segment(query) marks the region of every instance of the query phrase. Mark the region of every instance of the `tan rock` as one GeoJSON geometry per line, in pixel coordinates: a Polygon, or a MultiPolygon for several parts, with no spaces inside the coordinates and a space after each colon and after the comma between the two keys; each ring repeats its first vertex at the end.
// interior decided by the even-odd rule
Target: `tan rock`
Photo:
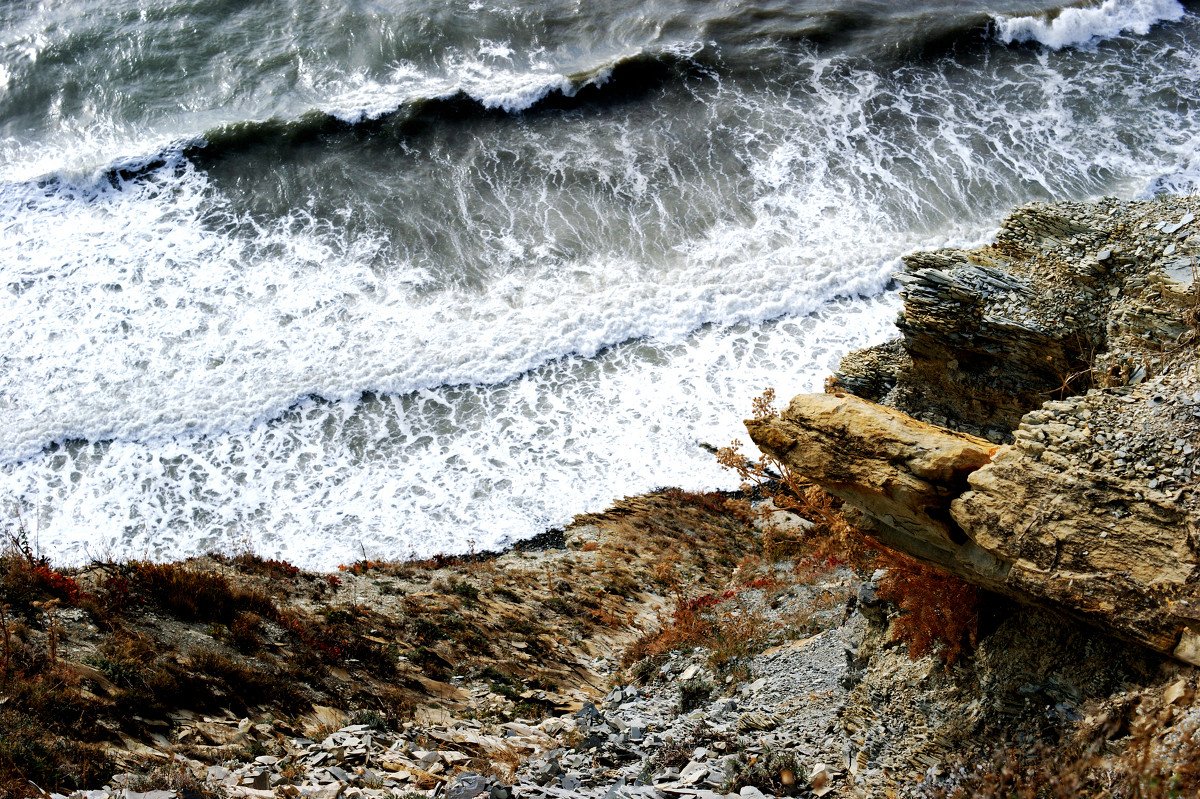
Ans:
{"type": "Polygon", "coordinates": [[[846,357],[834,381],[839,394],[798,396],[778,418],[746,423],[758,447],[861,511],[867,532],[905,553],[1026,603],[1053,607],[1191,664],[1200,664],[1200,375],[1196,368],[1200,297],[1193,265],[1200,252],[1200,240],[1174,236],[1169,247],[1159,232],[1179,230],[1200,215],[1200,200],[1034,204],[1016,210],[1003,224],[996,243],[976,250],[917,253],[903,259],[901,339],[846,357]],[[1013,443],[996,449],[965,431],[1013,443]],[[853,391],[889,405],[887,409],[849,395],[853,391]]]}
{"type": "Polygon", "coordinates": [[[314,705],[312,711],[301,719],[302,728],[307,735],[325,734],[329,731],[338,729],[346,723],[347,717],[343,711],[331,707],[320,705],[314,705]]]}
{"type": "Polygon", "coordinates": [[[1185,588],[1197,565],[1193,549],[1194,521],[1170,500],[1152,495],[1137,482],[1112,479],[1082,466],[1066,466],[1060,461],[1036,458],[1016,447],[1005,447],[988,467],[969,476],[971,489],[951,504],[951,517],[983,550],[1012,565],[1006,583],[1008,591],[1085,615],[1115,632],[1192,663],[1200,659],[1179,641],[1186,628],[1185,621],[1171,611],[1170,600],[1185,588]]]}
{"type": "Polygon", "coordinates": [[[997,447],[986,440],[926,424],[901,413],[845,393],[799,395],[777,418],[745,422],[752,438],[759,448],[865,513],[879,525],[879,536],[921,557],[939,563],[951,563],[960,557],[966,537],[949,516],[950,502],[967,488],[967,476],[988,462],[997,447]]]}
{"type": "MultiPolygon", "coordinates": [[[[869,531],[890,546],[981,585],[1016,598],[1070,612],[1114,633],[1200,666],[1200,627],[1190,594],[1197,575],[1197,518],[1169,499],[1147,489],[1144,481],[1122,480],[1046,449],[1044,445],[997,447],[973,437],[932,426],[850,395],[798,395],[778,418],[746,423],[758,447],[863,512],[875,525],[869,531]]],[[[1077,445],[1079,437],[1066,430],[1050,431],[1062,441],[1077,445]]]]}

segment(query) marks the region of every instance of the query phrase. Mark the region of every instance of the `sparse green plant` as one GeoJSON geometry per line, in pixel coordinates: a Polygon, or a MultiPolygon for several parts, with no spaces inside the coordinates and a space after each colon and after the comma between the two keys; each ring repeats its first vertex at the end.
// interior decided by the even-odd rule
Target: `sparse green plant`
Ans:
{"type": "Polygon", "coordinates": [[[782,796],[795,795],[800,791],[803,768],[793,752],[767,748],[761,755],[736,754],[724,760],[725,780],[720,787],[722,793],[737,793],[747,787],[753,787],[768,795],[782,796]]]}
{"type": "Polygon", "coordinates": [[[127,785],[127,790],[145,793],[152,791],[172,791],[182,795],[204,794],[204,786],[189,769],[183,760],[175,762],[156,765],[143,773],[133,775],[127,785]]]}
{"type": "Polygon", "coordinates": [[[378,732],[386,731],[387,727],[386,719],[374,709],[361,709],[354,712],[350,718],[350,724],[365,725],[371,729],[378,732]]]}
{"type": "Polygon", "coordinates": [[[716,686],[712,683],[701,679],[691,679],[680,684],[679,693],[681,712],[686,714],[698,708],[711,697],[716,690],[716,686]]]}
{"type": "Polygon", "coordinates": [[[469,583],[452,579],[449,583],[451,592],[462,598],[469,607],[477,604],[479,597],[479,590],[474,586],[469,583]]]}

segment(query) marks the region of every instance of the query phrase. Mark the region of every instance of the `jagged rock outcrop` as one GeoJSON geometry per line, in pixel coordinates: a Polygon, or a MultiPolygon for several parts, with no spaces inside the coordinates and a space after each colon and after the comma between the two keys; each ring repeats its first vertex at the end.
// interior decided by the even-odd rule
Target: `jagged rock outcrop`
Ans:
{"type": "Polygon", "coordinates": [[[1122,384],[1159,368],[1160,352],[1188,330],[1182,309],[1189,303],[1195,278],[1191,266],[1200,249],[1199,203],[1193,198],[1175,198],[1171,202],[1123,203],[1108,198],[1097,204],[1031,204],[1006,219],[994,244],[972,251],[950,250],[906,256],[904,272],[897,274],[905,306],[896,323],[904,338],[847,357],[834,377],[850,393],[894,407],[925,421],[1007,443],[1023,414],[1046,401],[1081,392],[1092,384],[1122,384]]]}
{"type": "Polygon", "coordinates": [[[883,542],[997,592],[1067,612],[1152,648],[1200,666],[1200,351],[1200,293],[1194,265],[1200,255],[1200,199],[1175,198],[1158,202],[1043,205],[1022,208],[1006,221],[996,244],[971,252],[925,253],[907,257],[899,341],[847,357],[831,395],[801,395],[777,418],[747,423],[756,445],[857,508],[883,542]],[[1013,443],[997,448],[964,432],[1013,443]]]}
{"type": "Polygon", "coordinates": [[[1011,566],[1004,585],[1008,592],[1084,613],[1125,636],[1200,666],[1200,585],[1200,513],[1197,504],[1194,450],[1200,447],[1200,380],[1177,376],[1148,383],[1129,393],[1103,392],[1053,403],[1026,416],[1017,433],[1017,445],[1001,449],[988,466],[969,476],[970,490],[952,502],[951,516],[979,547],[1011,566]]]}

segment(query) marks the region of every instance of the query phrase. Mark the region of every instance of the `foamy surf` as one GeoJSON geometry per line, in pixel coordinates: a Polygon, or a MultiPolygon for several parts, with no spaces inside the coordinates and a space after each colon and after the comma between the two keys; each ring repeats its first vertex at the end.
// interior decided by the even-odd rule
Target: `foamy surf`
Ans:
{"type": "Polygon", "coordinates": [[[786,394],[815,390],[846,348],[885,339],[897,306],[890,296],[866,302],[847,298],[810,316],[767,324],[708,327],[672,345],[630,341],[591,359],[572,357],[549,364],[500,386],[443,387],[404,395],[370,394],[354,401],[305,400],[275,420],[240,431],[147,442],[67,442],[17,464],[0,465],[0,497],[21,498],[16,507],[41,546],[72,563],[106,552],[124,552],[158,559],[243,548],[321,569],[367,557],[390,558],[497,548],[567,522],[575,513],[663,485],[733,488],[736,483],[699,444],[724,445],[735,434],[753,396],[769,385],[786,394]]]}
{"type": "Polygon", "coordinates": [[[1185,9],[1179,0],[1105,0],[1101,4],[1078,7],[1069,7],[1048,15],[995,18],[996,38],[1003,43],[1036,42],[1054,49],[1092,44],[1124,34],[1145,35],[1157,23],[1179,21],[1184,15],[1185,9]]]}

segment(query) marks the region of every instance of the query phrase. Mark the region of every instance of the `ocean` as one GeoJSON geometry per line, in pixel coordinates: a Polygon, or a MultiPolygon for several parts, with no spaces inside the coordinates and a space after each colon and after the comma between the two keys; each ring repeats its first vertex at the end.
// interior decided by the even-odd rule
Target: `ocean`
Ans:
{"type": "Polygon", "coordinates": [[[770,385],[782,398],[819,388],[844,352],[890,338],[899,304],[890,276],[907,251],[987,242],[1011,207],[1030,201],[1195,192],[1200,179],[1200,15],[1176,0],[894,2],[861,0],[581,2],[570,0],[4,0],[0,23],[0,525],[24,529],[60,564],[102,557],[172,558],[245,548],[307,567],[499,548],[608,505],[614,498],[670,484],[698,491],[735,485],[705,448],[739,437],[753,397],[770,385]]]}

